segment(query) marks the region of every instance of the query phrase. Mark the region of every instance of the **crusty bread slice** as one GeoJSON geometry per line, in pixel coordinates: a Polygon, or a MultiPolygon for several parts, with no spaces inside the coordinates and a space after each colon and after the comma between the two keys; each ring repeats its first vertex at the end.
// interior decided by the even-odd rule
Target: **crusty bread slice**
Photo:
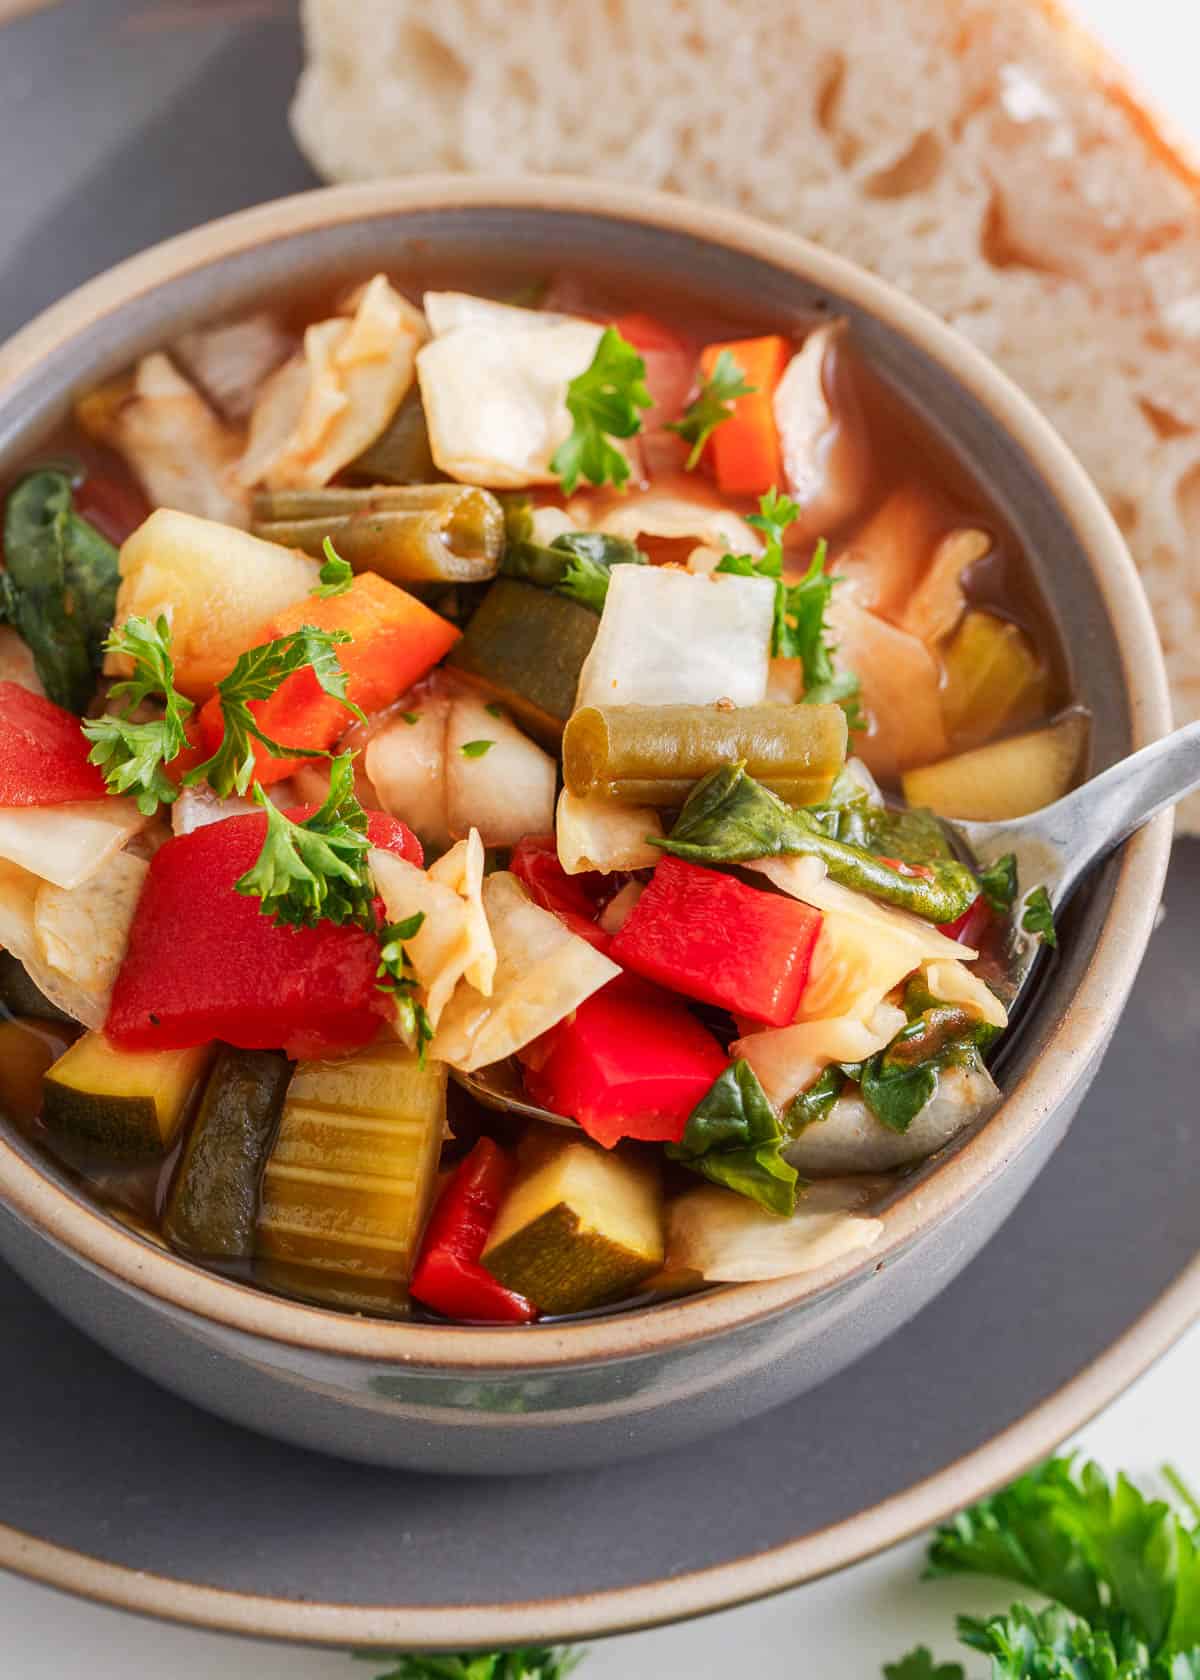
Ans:
{"type": "MultiPolygon", "coordinates": [[[[1200,206],[1196,177],[1125,92],[1100,53],[1050,4],[1035,0],[495,0],[304,0],[309,59],[292,108],[297,137],[318,170],[339,180],[434,169],[595,173],[733,205],[784,225],[870,267],[930,305],[995,358],[1057,424],[1104,492],[1137,556],[1163,637],[1179,719],[1200,717],[1200,206]]],[[[1183,811],[1184,825],[1200,833],[1200,796],[1183,811]]]]}

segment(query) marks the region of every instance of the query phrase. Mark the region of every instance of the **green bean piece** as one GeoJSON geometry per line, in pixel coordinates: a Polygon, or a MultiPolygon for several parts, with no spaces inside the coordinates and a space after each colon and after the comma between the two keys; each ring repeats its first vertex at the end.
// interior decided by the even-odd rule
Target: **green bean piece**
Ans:
{"type": "Polygon", "coordinates": [[[414,387],[401,404],[392,420],[378,438],[346,468],[348,476],[373,484],[410,485],[427,484],[441,477],[432,455],[425,413],[419,390],[414,387]]]}
{"type": "Polygon", "coordinates": [[[950,923],[964,913],[979,893],[979,882],[966,866],[953,860],[933,859],[918,872],[904,873],[867,850],[831,837],[822,827],[818,814],[791,808],[746,773],[744,764],[717,768],[695,786],[668,838],[650,842],[675,855],[702,864],[742,863],[763,857],[809,855],[822,859],[832,880],[940,925],[950,923]]]}
{"type": "Polygon", "coordinates": [[[327,536],[356,572],[370,570],[401,585],[483,582],[496,574],[504,542],[504,514],[497,500],[488,490],[457,484],[425,485],[262,492],[254,500],[253,531],[260,537],[320,557],[327,536]]]}
{"type": "Polygon", "coordinates": [[[736,708],[713,705],[606,706],[582,708],[569,719],[563,738],[564,779],[571,794],[660,808],[682,807],[694,785],[718,766],[744,762],[750,775],[790,805],[816,804],[827,798],[846,756],[847,721],[840,705],[764,704],[736,708]]]}
{"type": "Polygon", "coordinates": [[[555,751],[574,706],[580,671],[600,625],[596,614],[566,597],[518,580],[501,576],[491,586],[461,637],[447,657],[447,664],[511,711],[520,726],[555,751]]]}

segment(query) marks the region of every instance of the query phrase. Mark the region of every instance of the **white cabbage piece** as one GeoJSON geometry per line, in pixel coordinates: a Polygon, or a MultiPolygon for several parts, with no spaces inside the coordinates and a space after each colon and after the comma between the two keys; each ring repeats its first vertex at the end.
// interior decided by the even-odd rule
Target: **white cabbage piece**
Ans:
{"type": "Polygon", "coordinates": [[[383,810],[404,821],[430,850],[442,850],[449,842],[446,789],[446,722],[450,701],[449,694],[433,689],[406,698],[400,711],[369,738],[363,757],[365,773],[383,810]]]}
{"type": "Polygon", "coordinates": [[[10,626],[0,626],[0,681],[13,682],[33,693],[44,696],[45,691],[37,672],[32,651],[16,630],[10,626]]]}
{"type": "Polygon", "coordinates": [[[261,483],[273,489],[320,487],[376,440],[392,419],[413,382],[417,350],[426,337],[425,317],[379,274],[347,300],[345,312],[307,327],[302,348],[266,380],[253,409],[246,452],[237,470],[238,482],[247,487],[261,483]]]}
{"type": "Polygon", "coordinates": [[[260,385],[292,352],[295,339],[265,310],[237,321],[194,329],[181,336],[172,349],[186,373],[228,420],[243,421],[249,417],[260,385]]]}
{"type": "Polygon", "coordinates": [[[475,990],[483,996],[490,995],[495,966],[495,950],[480,898],[484,852],[477,834],[454,849],[459,854],[438,877],[389,852],[374,848],[368,855],[372,876],[383,900],[389,922],[401,922],[419,913],[425,918],[414,936],[404,944],[431,1023],[436,1027],[461,978],[470,973],[475,990]]]}
{"type": "Polygon", "coordinates": [[[564,788],[559,797],[555,822],[556,844],[560,864],[567,874],[594,872],[606,873],[652,867],[660,860],[661,854],[648,840],[648,836],[663,836],[661,816],[655,809],[638,807],[595,797],[587,799],[572,795],[564,788]]]}
{"type": "Polygon", "coordinates": [[[975,974],[960,961],[952,960],[925,962],[923,971],[925,982],[932,996],[942,1002],[963,1007],[971,1012],[984,1023],[1002,1029],[1008,1026],[1007,1012],[1000,1000],[979,975],[975,974]]]}
{"type": "Polygon", "coordinates": [[[549,504],[531,510],[531,541],[542,546],[548,546],[558,537],[581,528],[566,509],[553,504],[549,504]]]}
{"type": "Polygon", "coordinates": [[[772,580],[728,575],[698,576],[676,568],[619,566],[612,571],[599,630],[581,672],[576,705],[707,704],[726,698],[736,705],[752,705],[764,700],[775,596],[772,580]]]}
{"type": "Polygon", "coordinates": [[[584,528],[595,529],[635,542],[642,538],[690,541],[718,551],[718,559],[726,553],[761,555],[762,540],[746,521],[723,504],[715,490],[689,480],[677,486],[667,482],[646,490],[630,492],[619,497],[585,492],[573,497],[567,508],[576,523],[584,528]]]}
{"type": "Polygon", "coordinates": [[[783,1109],[831,1064],[863,1061],[886,1047],[906,1023],[905,1011],[893,1005],[879,1004],[867,1021],[852,1017],[812,1021],[748,1034],[735,1043],[730,1053],[747,1061],[757,1076],[767,1097],[777,1109],[783,1109]]]}
{"type": "Polygon", "coordinates": [[[604,329],[602,324],[504,305],[456,293],[425,293],[424,306],[433,336],[417,355],[417,371],[433,457],[439,468],[453,478],[490,488],[509,489],[558,482],[549,462],[573,429],[566,405],[567,384],[589,367],[604,329]]]}
{"type": "Polygon", "coordinates": [[[746,866],[765,875],[775,886],[824,913],[797,1019],[804,1021],[851,1017],[867,1021],[889,991],[928,960],[949,960],[973,957],[978,953],[950,939],[931,923],[829,880],[821,860],[810,857],[760,859],[746,866]]]}
{"type": "Polygon", "coordinates": [[[555,760],[521,731],[506,714],[494,712],[476,693],[463,693],[452,698],[446,718],[445,739],[446,821],[450,836],[458,837],[477,827],[486,846],[511,846],[525,835],[549,833],[553,826],[557,768],[555,760]]]}
{"type": "Polygon", "coordinates": [[[819,536],[835,530],[860,509],[870,488],[871,465],[864,430],[851,391],[838,389],[837,360],[848,327],[844,321],[834,321],[813,330],[789,363],[773,395],[773,408],[787,489],[801,511],[796,530],[803,535],[819,536]]]}
{"type": "Polygon", "coordinates": [[[132,799],[109,797],[100,800],[43,807],[0,808],[0,857],[44,880],[68,889],[78,887],[102,870],[111,858],[149,822],[132,799]]]}
{"type": "Polygon", "coordinates": [[[964,615],[967,605],[963,582],[966,571],[990,552],[993,545],[990,535],[981,529],[966,527],[951,532],[938,544],[927,571],[907,601],[899,618],[900,626],[932,647],[948,639],[964,615]]]}
{"type": "Polygon", "coordinates": [[[767,1212],[751,1200],[713,1185],[688,1192],[668,1204],[666,1271],[694,1272],[708,1282],[746,1282],[763,1281],[816,1270],[856,1252],[868,1250],[881,1236],[884,1224],[865,1211],[883,1187],[868,1180],[829,1181],[809,1186],[799,1197],[795,1213],[788,1219],[767,1212]]]}
{"type": "Polygon", "coordinates": [[[249,525],[249,500],[234,474],[242,443],[241,432],[225,424],[164,353],[155,351],[138,362],[129,394],[109,408],[89,409],[88,428],[122,455],[155,508],[168,508],[240,528],[249,525]]]}
{"type": "Polygon", "coordinates": [[[997,1104],[1001,1096],[987,1068],[979,1063],[973,1066],[951,1066],[939,1071],[936,1093],[901,1134],[884,1125],[872,1114],[856,1088],[839,1097],[827,1119],[807,1125],[785,1148],[785,1156],[803,1175],[885,1172],[922,1161],[950,1141],[968,1125],[985,1117],[997,1104]]]}
{"type": "MultiPolygon", "coordinates": [[[[171,828],[176,836],[189,834],[198,829],[234,816],[250,814],[259,808],[252,800],[233,797],[223,799],[204,783],[193,787],[184,787],[170,808],[171,828]]],[[[273,786],[270,791],[273,798],[276,790],[273,786]]]]}
{"type": "Polygon", "coordinates": [[[145,860],[129,852],[120,852],[95,877],[70,891],[45,882],[39,886],[33,909],[34,964],[31,973],[45,993],[48,977],[56,1001],[69,996],[73,1002],[61,1005],[91,1030],[100,1030],[107,1018],[113,986],[126,951],[130,930],[149,867],[145,860]]]}
{"type": "Polygon", "coordinates": [[[508,1058],[563,1019],[590,995],[622,972],[618,966],[564,926],[558,917],[531,902],[514,876],[502,871],[485,878],[482,899],[496,949],[497,965],[491,997],[486,997],[469,984],[461,983],[444,1011],[430,1050],[431,1056],[466,1072],[508,1058]]]}
{"type": "Polygon", "coordinates": [[[861,682],[861,703],[869,727],[856,738],[857,750],[872,772],[884,780],[895,781],[905,769],[941,760],[950,752],[941,705],[941,675],[938,663],[923,641],[861,607],[848,588],[834,589],[827,617],[839,667],[855,672],[861,682]]]}

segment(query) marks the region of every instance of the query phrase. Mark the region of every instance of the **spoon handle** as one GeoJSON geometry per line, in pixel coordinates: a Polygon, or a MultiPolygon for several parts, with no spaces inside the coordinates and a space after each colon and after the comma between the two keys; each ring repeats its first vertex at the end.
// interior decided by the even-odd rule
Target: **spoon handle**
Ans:
{"type": "Polygon", "coordinates": [[[1040,813],[1034,822],[1041,838],[1050,843],[1065,863],[1052,897],[1059,903],[1066,898],[1081,875],[1156,815],[1200,787],[1200,720],[1186,725],[1115,764],[1040,813]]]}

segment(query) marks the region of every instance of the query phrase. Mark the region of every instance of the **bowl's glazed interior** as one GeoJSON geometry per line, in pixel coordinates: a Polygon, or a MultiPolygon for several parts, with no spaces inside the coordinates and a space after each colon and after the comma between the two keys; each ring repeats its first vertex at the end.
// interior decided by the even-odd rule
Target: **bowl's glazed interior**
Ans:
{"type": "MultiPolygon", "coordinates": [[[[57,427],[73,396],[189,327],[241,311],[271,293],[386,269],[404,282],[509,267],[524,274],[569,266],[644,276],[724,315],[770,316],[783,328],[819,312],[848,318],[866,359],[985,484],[1027,553],[1037,583],[1060,623],[1071,690],[1092,712],[1091,773],[1167,727],[1161,664],[1131,564],[1094,491],[1043,422],[986,363],[898,294],[830,257],[734,217],[561,180],[504,188],[481,183],[422,182],[312,194],[214,225],[138,258],[67,299],[0,352],[0,476],[57,427]]],[[[1077,897],[1063,926],[1060,947],[997,1070],[1007,1100],[983,1129],[897,1186],[882,1252],[907,1243],[976,1191],[998,1162],[1020,1152],[1080,1070],[1099,1054],[1141,956],[1165,861],[1166,833],[1160,828],[1108,863],[1077,897]]],[[[249,1291],[147,1249],[138,1264],[127,1258],[140,1241],[84,1202],[72,1185],[6,1129],[0,1149],[0,1193],[101,1266],[124,1254],[125,1278],[203,1311],[249,1291]],[[30,1170],[54,1187],[53,1219],[30,1207],[30,1170]]],[[[448,1358],[486,1364],[506,1333],[395,1324],[339,1324],[335,1314],[271,1298],[251,1311],[254,1330],[335,1347],[368,1333],[374,1351],[419,1349],[432,1358],[440,1336],[448,1358]]],[[[818,1275],[777,1284],[730,1286],[691,1301],[627,1312],[625,1322],[656,1315],[671,1334],[708,1333],[745,1314],[775,1311],[839,1280],[818,1275]],[[713,1295],[744,1304],[714,1313],[713,1295]]],[[[568,1358],[614,1350],[616,1342],[595,1343],[596,1322],[519,1333],[520,1355],[509,1338],[509,1358],[568,1358]]]]}

